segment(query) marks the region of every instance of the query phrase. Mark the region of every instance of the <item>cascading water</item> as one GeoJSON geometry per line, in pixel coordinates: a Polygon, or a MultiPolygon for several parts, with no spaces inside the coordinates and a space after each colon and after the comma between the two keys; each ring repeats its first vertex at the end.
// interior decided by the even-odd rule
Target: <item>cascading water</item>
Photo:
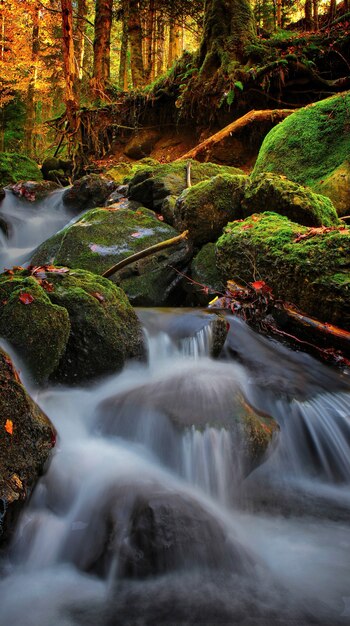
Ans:
{"type": "Polygon", "coordinates": [[[139,310],[150,350],[148,364],[128,365],[123,372],[86,388],[31,388],[33,397],[55,423],[59,437],[51,462],[21,518],[12,544],[2,560],[0,590],[0,626],[71,626],[235,624],[268,626],[344,625],[350,622],[350,464],[350,397],[348,377],[253,333],[244,323],[232,317],[223,360],[210,359],[211,317],[199,311],[139,310]],[[281,424],[277,443],[265,462],[247,476],[239,437],[225,426],[225,418],[232,410],[232,395],[239,390],[255,408],[271,415],[281,424]]]}

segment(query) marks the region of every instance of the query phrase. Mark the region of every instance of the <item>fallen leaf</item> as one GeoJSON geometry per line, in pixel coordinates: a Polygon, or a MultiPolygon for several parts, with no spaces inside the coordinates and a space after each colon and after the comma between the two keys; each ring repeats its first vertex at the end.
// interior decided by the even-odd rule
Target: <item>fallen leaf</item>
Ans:
{"type": "Polygon", "coordinates": [[[45,279],[41,279],[38,281],[41,287],[47,292],[53,292],[55,288],[54,289],[54,285],[47,280],[45,279]]]}
{"type": "Polygon", "coordinates": [[[47,272],[52,273],[62,274],[69,273],[69,268],[65,267],[58,267],[51,265],[46,265],[45,268],[47,272]]]}
{"type": "Polygon", "coordinates": [[[31,304],[34,300],[34,298],[30,293],[24,292],[19,295],[19,299],[21,303],[27,305],[27,304],[31,304]]]}
{"type": "Polygon", "coordinates": [[[8,434],[13,435],[13,424],[12,420],[7,419],[5,425],[5,429],[8,434]]]}
{"type": "Polygon", "coordinates": [[[97,299],[100,302],[104,302],[105,298],[104,297],[101,293],[97,292],[92,292],[90,295],[97,299]]]}
{"type": "Polygon", "coordinates": [[[260,291],[263,293],[267,294],[272,294],[272,289],[264,282],[266,281],[256,281],[250,284],[256,291],[260,291]]]}

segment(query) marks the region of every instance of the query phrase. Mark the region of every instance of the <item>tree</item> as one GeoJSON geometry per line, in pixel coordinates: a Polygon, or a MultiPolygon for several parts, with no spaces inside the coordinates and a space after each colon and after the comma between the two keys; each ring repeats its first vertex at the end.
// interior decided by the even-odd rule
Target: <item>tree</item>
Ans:
{"type": "Polygon", "coordinates": [[[112,19],[113,0],[96,0],[94,35],[94,49],[93,74],[91,84],[93,92],[94,98],[102,100],[106,99],[106,94],[110,78],[110,43],[112,19]]]}
{"type": "Polygon", "coordinates": [[[63,62],[65,81],[65,98],[66,114],[70,133],[75,133],[77,122],[76,113],[79,107],[76,93],[77,75],[74,52],[73,35],[73,21],[72,0],[61,0],[62,16],[62,31],[63,53],[63,62]]]}

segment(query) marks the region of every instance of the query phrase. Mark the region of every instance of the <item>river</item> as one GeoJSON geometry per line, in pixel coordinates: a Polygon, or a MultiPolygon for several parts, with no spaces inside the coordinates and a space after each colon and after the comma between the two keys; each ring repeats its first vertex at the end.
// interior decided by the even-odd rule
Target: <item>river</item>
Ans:
{"type": "MultiPolygon", "coordinates": [[[[228,315],[230,327],[222,357],[215,361],[208,357],[211,339],[211,315],[196,309],[139,309],[149,356],[147,364],[127,365],[121,373],[82,388],[36,388],[27,380],[31,395],[51,419],[58,431],[58,441],[47,469],[19,521],[15,537],[1,563],[0,600],[0,626],[114,626],[230,624],[249,626],[336,626],[350,623],[350,390],[348,374],[323,365],[307,355],[257,335],[240,320],[228,315]],[[215,427],[215,417],[225,410],[229,396],[239,390],[256,409],[272,415],[281,427],[276,444],[265,462],[246,477],[238,444],[224,428],[215,427]],[[182,429],[176,425],[176,414],[195,416],[199,426],[182,429]]],[[[38,204],[19,200],[8,192],[0,208],[0,212],[10,224],[9,237],[1,239],[0,264],[4,267],[25,263],[31,249],[70,220],[70,216],[62,207],[60,191],[38,204]]],[[[26,383],[26,373],[21,365],[22,377],[26,383]]]]}

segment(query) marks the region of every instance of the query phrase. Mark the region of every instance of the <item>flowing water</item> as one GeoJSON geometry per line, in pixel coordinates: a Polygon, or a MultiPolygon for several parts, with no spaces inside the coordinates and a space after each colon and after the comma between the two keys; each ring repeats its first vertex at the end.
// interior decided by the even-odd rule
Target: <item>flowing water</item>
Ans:
{"type": "MultiPolygon", "coordinates": [[[[212,316],[198,310],[142,310],[137,311],[144,326],[149,358],[147,364],[129,365],[119,374],[82,388],[30,388],[31,394],[55,424],[59,435],[54,454],[19,522],[14,541],[2,559],[0,589],[0,626],[71,626],[235,624],[264,626],[345,625],[350,624],[350,376],[324,366],[305,354],[295,352],[255,334],[242,322],[228,315],[230,329],[221,360],[209,359],[212,316]],[[281,427],[277,440],[265,462],[247,475],[240,439],[219,423],[231,408],[231,398],[241,391],[253,407],[273,416],[281,427]]],[[[11,198],[13,233],[2,252],[2,261],[7,267],[29,254],[24,248],[40,243],[25,234],[32,226],[34,206],[11,198]],[[21,236],[15,233],[24,213],[28,222],[21,236]]],[[[46,227],[36,224],[36,235],[42,240],[68,219],[52,197],[39,209],[46,227]],[[47,214],[56,214],[52,223],[47,214]]]]}

